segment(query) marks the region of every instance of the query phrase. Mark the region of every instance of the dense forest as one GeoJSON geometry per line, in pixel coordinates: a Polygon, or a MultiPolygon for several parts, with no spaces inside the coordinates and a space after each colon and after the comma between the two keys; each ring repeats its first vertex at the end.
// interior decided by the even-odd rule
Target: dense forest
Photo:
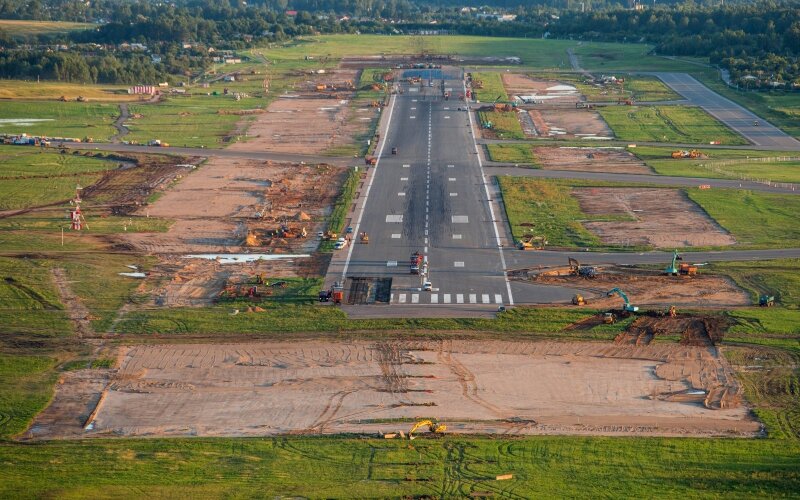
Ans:
{"type": "Polygon", "coordinates": [[[572,38],[570,39],[652,43],[660,54],[708,57],[712,63],[729,70],[734,81],[746,82],[750,88],[782,86],[800,80],[800,0],[737,2],[709,5],[689,0],[682,3],[661,2],[634,10],[615,1],[597,0],[496,0],[488,4],[447,0],[244,0],[180,0],[170,3],[152,1],[100,0],[77,2],[71,0],[0,0],[0,18],[96,22],[97,28],[66,35],[16,39],[0,31],[0,77],[29,78],[38,77],[83,82],[128,83],[199,72],[211,62],[206,52],[182,49],[182,42],[188,41],[224,49],[237,49],[314,33],[402,33],[434,27],[452,33],[492,36],[572,38]],[[140,43],[147,46],[147,55],[114,50],[121,43],[140,43]],[[500,21],[487,14],[506,13],[517,17],[500,21]],[[69,45],[69,51],[51,51],[52,44],[69,45]],[[148,55],[158,55],[157,62],[148,55]]]}

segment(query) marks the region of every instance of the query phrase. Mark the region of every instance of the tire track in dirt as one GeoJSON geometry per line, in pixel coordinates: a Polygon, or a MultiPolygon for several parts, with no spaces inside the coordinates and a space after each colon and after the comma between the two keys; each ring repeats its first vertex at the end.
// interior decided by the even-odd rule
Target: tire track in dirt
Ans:
{"type": "Polygon", "coordinates": [[[94,331],[91,325],[89,310],[81,303],[79,298],[74,294],[69,286],[66,271],[62,268],[52,268],[52,274],[60,299],[66,310],[69,318],[74,323],[76,335],[80,338],[93,335],[94,331]]]}
{"type": "Polygon", "coordinates": [[[448,368],[457,378],[462,389],[462,395],[471,401],[485,408],[498,417],[502,419],[511,417],[507,412],[481,398],[478,394],[478,388],[475,375],[460,362],[452,357],[452,348],[445,349],[445,342],[440,342],[437,354],[437,360],[448,368]]]}

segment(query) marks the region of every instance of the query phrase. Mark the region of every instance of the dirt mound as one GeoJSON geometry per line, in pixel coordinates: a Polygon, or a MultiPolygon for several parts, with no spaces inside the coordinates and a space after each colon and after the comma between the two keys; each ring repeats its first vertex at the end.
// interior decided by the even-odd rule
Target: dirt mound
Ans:
{"type": "Polygon", "coordinates": [[[675,317],[659,317],[647,316],[639,318],[629,325],[627,329],[615,337],[615,344],[649,345],[657,336],[668,336],[681,335],[680,344],[690,346],[709,347],[715,345],[722,340],[724,333],[730,325],[730,321],[720,316],[679,315],[675,317]]]}

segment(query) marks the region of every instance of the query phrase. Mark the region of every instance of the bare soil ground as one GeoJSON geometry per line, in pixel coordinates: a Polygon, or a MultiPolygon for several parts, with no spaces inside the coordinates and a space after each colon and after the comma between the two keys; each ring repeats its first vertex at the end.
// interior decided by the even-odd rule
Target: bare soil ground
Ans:
{"type": "Polygon", "coordinates": [[[535,125],[539,136],[554,136],[568,138],[578,138],[613,137],[613,133],[601,116],[596,111],[584,109],[554,108],[549,109],[542,107],[542,109],[532,109],[527,111],[535,125]]]}
{"type": "Polygon", "coordinates": [[[680,190],[651,188],[575,188],[572,193],[578,200],[582,209],[586,214],[597,215],[630,216],[631,221],[584,222],[584,226],[599,236],[604,243],[619,245],[644,246],[651,245],[657,248],[672,248],[706,246],[723,246],[736,244],[734,238],[724,230],[680,190]]]}
{"type": "Polygon", "coordinates": [[[186,254],[209,253],[274,253],[289,254],[312,253],[320,243],[316,233],[322,230],[346,173],[344,169],[322,165],[301,165],[228,158],[214,158],[183,179],[154,203],[138,210],[137,214],[168,218],[176,221],[166,233],[142,233],[121,235],[125,242],[136,250],[160,256],[161,261],[148,280],[151,284],[154,304],[165,306],[199,306],[208,304],[216,297],[230,277],[243,272],[274,277],[307,276],[320,271],[313,259],[242,264],[219,264],[213,261],[181,258],[186,254]],[[305,227],[308,237],[279,237],[273,234],[283,224],[298,233],[305,227]],[[255,236],[255,246],[245,246],[247,234],[255,236]]]}
{"type": "Polygon", "coordinates": [[[533,278],[537,284],[551,284],[559,286],[573,286],[580,289],[592,308],[619,308],[623,301],[618,297],[607,297],[606,292],[616,287],[623,289],[633,304],[639,306],[657,306],[666,308],[672,305],[679,307],[730,307],[750,305],[750,296],[738,287],[727,277],[702,273],[702,267],[697,276],[666,276],[657,271],[629,269],[617,267],[601,268],[595,279],[587,280],[573,276],[556,276],[557,270],[548,271],[544,270],[533,278]]]}
{"type": "Polygon", "coordinates": [[[538,147],[533,150],[543,169],[552,170],[564,170],[621,173],[651,174],[652,170],[636,157],[627,151],[620,149],[614,149],[583,147],[538,147]]]}
{"type": "Polygon", "coordinates": [[[60,419],[48,410],[34,423],[30,437],[41,438],[100,436],[239,435],[371,433],[407,430],[414,418],[436,417],[448,425],[448,431],[457,433],[752,436],[760,429],[740,400],[741,389],[725,359],[713,348],[658,343],[646,346],[592,343],[474,341],[386,342],[341,342],[306,341],[277,343],[136,346],[123,349],[120,369],[113,374],[90,430],[55,423],[76,421],[75,414],[88,415],[92,411],[63,404],[61,399],[92,402],[84,395],[92,391],[64,387],[81,377],[76,376],[59,386],[53,407],[66,410],[60,419]],[[727,394],[725,406],[709,394],[727,394]]]}
{"type": "Polygon", "coordinates": [[[365,132],[377,113],[377,108],[369,107],[366,102],[354,109],[351,99],[355,96],[353,90],[342,89],[321,92],[314,90],[317,84],[341,84],[348,81],[357,84],[358,70],[339,69],[322,75],[315,75],[314,79],[297,85],[297,93],[289,94],[275,100],[268,107],[265,113],[257,114],[254,122],[248,122],[247,141],[233,144],[230,149],[242,151],[268,151],[284,153],[310,154],[319,154],[337,147],[353,144],[355,137],[365,132]]]}

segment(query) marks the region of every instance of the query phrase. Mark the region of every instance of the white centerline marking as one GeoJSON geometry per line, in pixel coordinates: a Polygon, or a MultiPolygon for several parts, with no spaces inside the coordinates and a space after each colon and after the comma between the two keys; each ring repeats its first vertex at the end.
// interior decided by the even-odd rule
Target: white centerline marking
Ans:
{"type": "Polygon", "coordinates": [[[455,261],[454,263],[454,267],[461,268],[465,267],[465,263],[462,261],[455,261]]]}
{"type": "Polygon", "coordinates": [[[392,233],[391,236],[392,239],[399,239],[401,238],[401,234],[399,233],[392,233]]]}
{"type": "Polygon", "coordinates": [[[397,267],[398,263],[397,261],[387,261],[387,267],[397,267]]]}
{"type": "Polygon", "coordinates": [[[407,181],[410,179],[407,177],[401,177],[400,180],[403,181],[407,181]]]}
{"type": "Polygon", "coordinates": [[[458,193],[451,192],[450,194],[449,192],[449,196],[452,197],[457,197],[458,195],[458,193]]]}
{"type": "MultiPolygon", "coordinates": [[[[469,219],[468,216],[464,215],[460,215],[456,216],[451,216],[452,223],[469,223],[469,219]]],[[[402,222],[402,218],[401,221],[399,222],[402,222]]]]}
{"type": "Polygon", "coordinates": [[[453,234],[452,239],[460,240],[462,239],[462,235],[460,234],[453,234]]]}
{"type": "Polygon", "coordinates": [[[448,180],[451,182],[455,182],[456,180],[456,178],[452,177],[451,176],[448,180]]]}
{"type": "Polygon", "coordinates": [[[402,192],[398,192],[398,196],[402,196],[401,197],[406,195],[406,193],[402,192]]]}
{"type": "Polygon", "coordinates": [[[386,215],[386,223],[402,223],[403,221],[403,215],[401,214],[399,215],[386,215]]]}

